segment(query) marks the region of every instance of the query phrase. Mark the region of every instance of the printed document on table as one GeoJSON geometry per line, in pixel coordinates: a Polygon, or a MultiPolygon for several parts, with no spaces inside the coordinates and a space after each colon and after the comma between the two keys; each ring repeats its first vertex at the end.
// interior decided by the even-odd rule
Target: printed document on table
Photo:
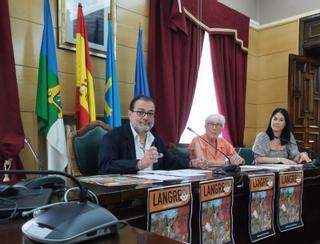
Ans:
{"type": "Polygon", "coordinates": [[[266,169],[262,167],[257,165],[240,165],[241,171],[242,172],[258,171],[263,171],[266,169]]]}
{"type": "Polygon", "coordinates": [[[150,184],[160,182],[162,181],[158,181],[150,179],[144,179],[134,178],[130,175],[94,175],[96,176],[92,176],[78,177],[79,181],[94,184],[108,186],[118,186],[131,185],[135,185],[140,184],[138,185],[146,184],[150,184]]]}
{"type": "Polygon", "coordinates": [[[146,172],[149,174],[155,174],[172,176],[185,177],[199,176],[210,173],[212,171],[210,170],[206,170],[188,169],[182,169],[180,170],[163,170],[145,171],[140,171],[139,174],[145,174],[146,172]]]}
{"type": "Polygon", "coordinates": [[[276,170],[278,171],[285,170],[293,168],[300,168],[304,165],[300,164],[302,165],[298,164],[294,165],[276,164],[259,164],[259,167],[261,167],[265,169],[276,170]]]}
{"type": "Polygon", "coordinates": [[[159,180],[165,181],[174,180],[183,180],[183,178],[182,177],[178,177],[169,175],[155,174],[148,173],[145,173],[141,174],[134,175],[131,177],[140,178],[146,179],[159,180]]]}

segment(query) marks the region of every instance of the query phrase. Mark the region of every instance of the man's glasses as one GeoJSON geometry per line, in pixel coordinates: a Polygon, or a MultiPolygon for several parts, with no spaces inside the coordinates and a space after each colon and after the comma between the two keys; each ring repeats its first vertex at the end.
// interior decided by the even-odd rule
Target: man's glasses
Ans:
{"type": "Polygon", "coordinates": [[[211,128],[220,128],[223,126],[221,124],[217,123],[207,123],[207,125],[211,128]]]}
{"type": "Polygon", "coordinates": [[[136,110],[138,111],[133,111],[131,112],[135,112],[138,116],[139,117],[143,118],[146,114],[148,116],[146,117],[153,118],[154,116],[154,112],[148,112],[142,111],[136,110]]]}

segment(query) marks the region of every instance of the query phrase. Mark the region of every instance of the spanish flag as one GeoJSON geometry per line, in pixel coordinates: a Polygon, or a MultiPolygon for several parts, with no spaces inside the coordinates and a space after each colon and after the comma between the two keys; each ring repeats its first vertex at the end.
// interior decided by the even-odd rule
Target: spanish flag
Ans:
{"type": "Polygon", "coordinates": [[[79,129],[90,122],[96,120],[94,88],[92,74],[92,67],[90,58],[89,54],[88,41],[86,27],[81,4],[79,3],[78,7],[77,22],[76,45],[76,106],[77,128],[79,129]]]}

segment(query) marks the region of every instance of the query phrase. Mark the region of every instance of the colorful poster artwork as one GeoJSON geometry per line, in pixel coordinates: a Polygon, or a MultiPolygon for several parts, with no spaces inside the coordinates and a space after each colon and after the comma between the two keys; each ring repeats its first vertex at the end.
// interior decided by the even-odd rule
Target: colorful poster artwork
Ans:
{"type": "Polygon", "coordinates": [[[190,212],[189,206],[184,206],[186,207],[182,207],[175,209],[171,209],[152,214],[151,217],[151,221],[150,232],[153,232],[163,236],[169,237],[169,238],[185,242],[188,242],[188,215],[190,212]]]}
{"type": "Polygon", "coordinates": [[[274,225],[274,207],[273,209],[274,204],[275,176],[272,172],[272,174],[254,175],[249,175],[250,188],[249,211],[249,233],[251,241],[255,242],[259,240],[264,239],[275,234],[274,225]]]}
{"type": "Polygon", "coordinates": [[[279,230],[282,232],[301,227],[304,225],[302,219],[302,193],[303,171],[299,172],[292,172],[279,174],[279,183],[278,206],[278,222],[279,230]]]}
{"type": "Polygon", "coordinates": [[[225,178],[214,180],[200,182],[200,223],[201,243],[206,244],[211,244],[234,243],[233,236],[233,220],[232,216],[233,196],[233,178],[228,177],[225,178]]]}
{"type": "Polygon", "coordinates": [[[148,189],[148,231],[177,240],[182,242],[189,243],[191,242],[191,224],[192,202],[191,184],[183,184],[181,185],[177,185],[165,187],[161,187],[148,189]]]}

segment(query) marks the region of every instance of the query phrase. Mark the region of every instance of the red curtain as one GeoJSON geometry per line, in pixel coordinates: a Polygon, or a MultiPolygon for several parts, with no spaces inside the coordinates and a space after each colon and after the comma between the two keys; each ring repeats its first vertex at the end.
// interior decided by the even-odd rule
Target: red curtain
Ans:
{"type": "Polygon", "coordinates": [[[214,80],[217,97],[218,108],[219,112],[225,116],[226,122],[223,132],[223,137],[232,143],[235,147],[239,147],[243,146],[244,131],[245,123],[245,103],[246,85],[247,63],[247,53],[242,50],[240,46],[236,43],[233,35],[211,34],[210,37],[210,43],[214,80]]]}
{"type": "MultiPolygon", "coordinates": [[[[0,28],[3,36],[0,39],[0,111],[1,115],[0,124],[0,169],[4,169],[4,160],[11,158],[13,158],[13,163],[11,169],[24,169],[18,155],[24,144],[24,133],[20,115],[18,91],[15,69],[15,65],[12,42],[11,35],[10,23],[8,5],[8,0],[2,0],[0,3],[0,28]]],[[[22,175],[11,175],[11,182],[15,182],[19,179],[25,177],[22,175]]],[[[3,179],[3,175],[0,175],[0,184],[3,179]]]]}
{"type": "Polygon", "coordinates": [[[177,142],[186,124],[190,111],[194,93],[199,65],[204,33],[206,30],[211,36],[211,41],[213,65],[216,91],[218,95],[218,107],[220,112],[226,116],[227,123],[223,133],[225,138],[236,146],[242,146],[244,130],[245,114],[246,66],[249,26],[249,18],[230,8],[214,0],[150,0],[148,71],[151,94],[155,100],[156,106],[156,123],[157,129],[167,142],[177,142]]]}
{"type": "Polygon", "coordinates": [[[208,0],[179,0],[183,2],[184,10],[189,18],[196,23],[199,23],[210,35],[210,43],[215,86],[219,112],[226,116],[226,125],[223,131],[223,136],[236,147],[243,146],[243,142],[245,121],[245,104],[246,84],[247,62],[247,54],[249,27],[249,18],[242,14],[216,1],[208,0]]]}
{"type": "Polygon", "coordinates": [[[190,112],[195,90],[204,34],[203,30],[186,18],[184,13],[179,12],[178,0],[151,0],[150,5],[149,32],[148,63],[148,77],[151,95],[154,99],[156,107],[156,128],[163,138],[165,142],[172,142],[177,143],[185,127],[190,112]]]}

